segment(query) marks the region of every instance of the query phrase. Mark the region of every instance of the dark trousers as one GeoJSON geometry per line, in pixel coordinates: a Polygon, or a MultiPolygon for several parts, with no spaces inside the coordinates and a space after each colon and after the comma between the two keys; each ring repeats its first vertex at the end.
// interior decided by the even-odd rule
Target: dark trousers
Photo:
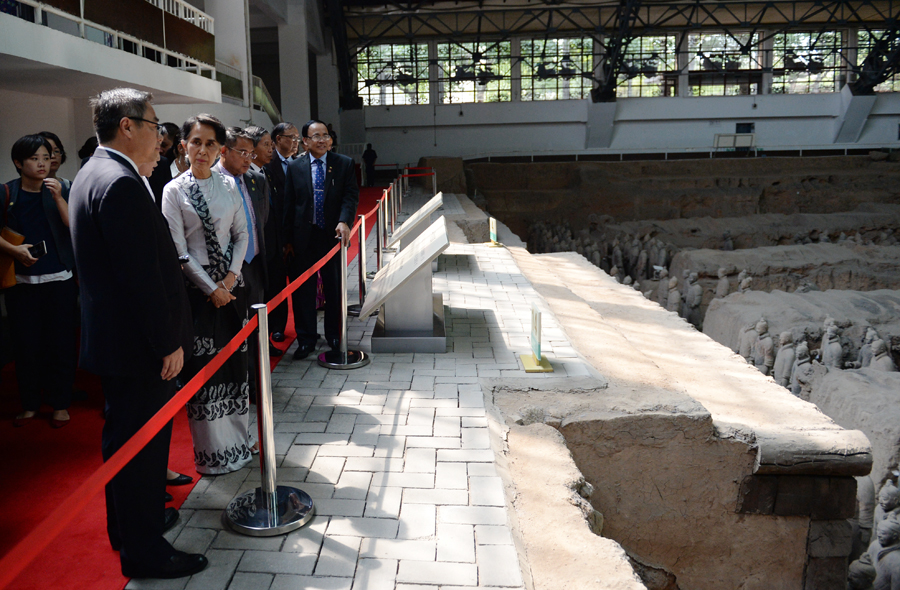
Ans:
{"type": "MultiPolygon", "coordinates": [[[[250,307],[254,304],[267,302],[265,291],[263,264],[263,258],[257,254],[250,263],[244,262],[242,268],[242,276],[244,280],[247,297],[247,306],[248,319],[257,313],[250,307]]],[[[251,401],[255,398],[257,379],[258,355],[259,357],[258,340],[255,333],[248,338],[248,361],[249,385],[251,393],[251,401]]]]}
{"type": "Polygon", "coordinates": [[[5,291],[12,341],[13,357],[16,364],[16,375],[23,411],[38,411],[43,400],[55,410],[67,409],[70,405],[76,369],[77,303],[77,286],[74,279],[37,284],[19,284],[5,291]]]}
{"type": "MultiPolygon", "coordinates": [[[[299,345],[315,345],[318,339],[317,326],[316,301],[317,281],[313,275],[299,287],[292,295],[295,328],[299,345]]],[[[341,321],[340,272],[339,256],[335,255],[321,269],[325,302],[325,336],[328,341],[339,338],[342,331],[341,321]]],[[[338,242],[334,235],[334,229],[321,229],[310,224],[310,236],[307,248],[297,253],[291,264],[290,275],[291,281],[301,275],[329,252],[338,242]]]]}
{"type": "MultiPolygon", "coordinates": [[[[106,486],[107,528],[111,544],[120,547],[120,557],[139,564],[158,565],[172,554],[174,549],[163,537],[165,480],[172,426],[171,420],[106,486]]],[[[159,377],[105,376],[100,379],[106,402],[105,421],[102,433],[102,455],[105,462],[138,431],[175,393],[175,381],[164,381],[159,377]]]]}
{"type": "MultiPolygon", "coordinates": [[[[268,280],[265,291],[266,302],[280,293],[286,288],[288,274],[280,248],[278,248],[277,254],[271,258],[267,260],[268,280]]],[[[269,313],[269,330],[270,334],[276,332],[284,333],[287,324],[288,312],[288,304],[286,300],[269,313]]]]}

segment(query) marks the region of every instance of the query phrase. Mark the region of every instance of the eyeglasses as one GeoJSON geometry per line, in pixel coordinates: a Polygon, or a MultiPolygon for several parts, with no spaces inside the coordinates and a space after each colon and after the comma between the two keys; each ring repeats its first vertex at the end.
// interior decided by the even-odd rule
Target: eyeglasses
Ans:
{"type": "Polygon", "coordinates": [[[317,134],[312,136],[308,136],[308,140],[309,139],[316,142],[321,141],[325,141],[331,138],[329,134],[323,135],[317,134]]]}
{"type": "Polygon", "coordinates": [[[285,135],[280,135],[279,138],[283,137],[288,139],[293,143],[300,143],[300,138],[299,136],[285,135]]]}
{"type": "Polygon", "coordinates": [[[243,158],[248,159],[255,160],[257,156],[254,152],[249,152],[245,150],[239,150],[231,147],[226,148],[234,152],[235,152],[243,158]]]}
{"type": "Polygon", "coordinates": [[[166,129],[162,124],[142,118],[138,117],[134,117],[128,116],[127,118],[137,121],[148,123],[156,127],[157,133],[160,136],[166,136],[166,129]]]}

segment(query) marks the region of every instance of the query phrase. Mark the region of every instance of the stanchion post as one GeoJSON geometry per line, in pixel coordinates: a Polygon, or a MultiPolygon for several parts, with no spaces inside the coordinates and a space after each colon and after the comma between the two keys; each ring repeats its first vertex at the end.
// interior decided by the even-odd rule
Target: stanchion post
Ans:
{"type": "Polygon", "coordinates": [[[266,304],[255,304],[251,306],[258,318],[257,336],[258,340],[257,405],[261,479],[260,487],[240,495],[233,499],[223,514],[223,521],[236,532],[252,536],[273,536],[288,533],[306,524],[316,514],[311,496],[301,490],[287,486],[278,486],[276,482],[276,456],[275,452],[270,359],[269,352],[267,309],[266,304]]]}
{"type": "Polygon", "coordinates": [[[382,249],[383,245],[383,225],[384,227],[383,218],[383,200],[379,200],[377,205],[376,224],[376,270],[380,271],[382,267],[383,261],[382,259],[383,255],[382,249]]]}
{"type": "Polygon", "coordinates": [[[437,193],[436,173],[436,169],[432,167],[432,175],[433,191],[433,195],[436,195],[437,193]]]}
{"type": "Polygon", "coordinates": [[[394,232],[397,214],[396,203],[396,194],[395,190],[396,184],[396,179],[392,183],[390,188],[391,192],[391,227],[390,229],[392,236],[394,232]]]}
{"type": "Polygon", "coordinates": [[[340,272],[340,303],[342,327],[338,350],[333,350],[321,353],[318,357],[318,364],[323,367],[333,369],[353,369],[365,366],[370,363],[370,359],[364,352],[355,350],[349,352],[347,347],[348,329],[347,288],[347,245],[342,238],[341,243],[339,260],[341,265],[340,272]]]}
{"type": "Polygon", "coordinates": [[[359,302],[361,306],[364,302],[366,293],[366,272],[367,266],[366,243],[366,220],[365,215],[359,215],[360,222],[360,226],[358,238],[359,248],[358,260],[359,272],[359,302]]]}

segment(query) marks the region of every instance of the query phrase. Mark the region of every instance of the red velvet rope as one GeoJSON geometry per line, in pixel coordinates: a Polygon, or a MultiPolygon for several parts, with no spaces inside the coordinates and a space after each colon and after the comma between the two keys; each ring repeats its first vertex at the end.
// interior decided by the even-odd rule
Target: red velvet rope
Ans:
{"type": "Polygon", "coordinates": [[[433,170],[433,167],[406,167],[405,170],[433,170]]]}
{"type": "MultiPolygon", "coordinates": [[[[0,588],[7,587],[36,556],[51,542],[131,459],[152,439],[199,390],[201,386],[221,368],[228,359],[255,330],[258,324],[258,318],[254,316],[214,358],[202,369],[132,437],[96,471],[74,490],[65,503],[56,508],[8,553],[0,561],[0,588]]],[[[267,303],[267,312],[271,312],[303,283],[321,269],[340,249],[339,243],[313,266],[288,285],[285,289],[267,303]]],[[[359,231],[360,223],[358,219],[351,232],[351,237],[359,231]]],[[[367,214],[366,219],[376,211],[377,205],[367,214]]]]}

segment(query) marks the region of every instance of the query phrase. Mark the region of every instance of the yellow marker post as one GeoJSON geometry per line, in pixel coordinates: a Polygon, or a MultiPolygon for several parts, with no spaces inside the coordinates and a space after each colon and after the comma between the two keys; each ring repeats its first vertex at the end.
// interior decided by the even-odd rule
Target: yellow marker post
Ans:
{"type": "Polygon", "coordinates": [[[544,373],[555,372],[547,359],[541,355],[541,313],[535,304],[532,304],[532,317],[531,342],[532,354],[525,354],[520,356],[526,373],[544,373]]]}

